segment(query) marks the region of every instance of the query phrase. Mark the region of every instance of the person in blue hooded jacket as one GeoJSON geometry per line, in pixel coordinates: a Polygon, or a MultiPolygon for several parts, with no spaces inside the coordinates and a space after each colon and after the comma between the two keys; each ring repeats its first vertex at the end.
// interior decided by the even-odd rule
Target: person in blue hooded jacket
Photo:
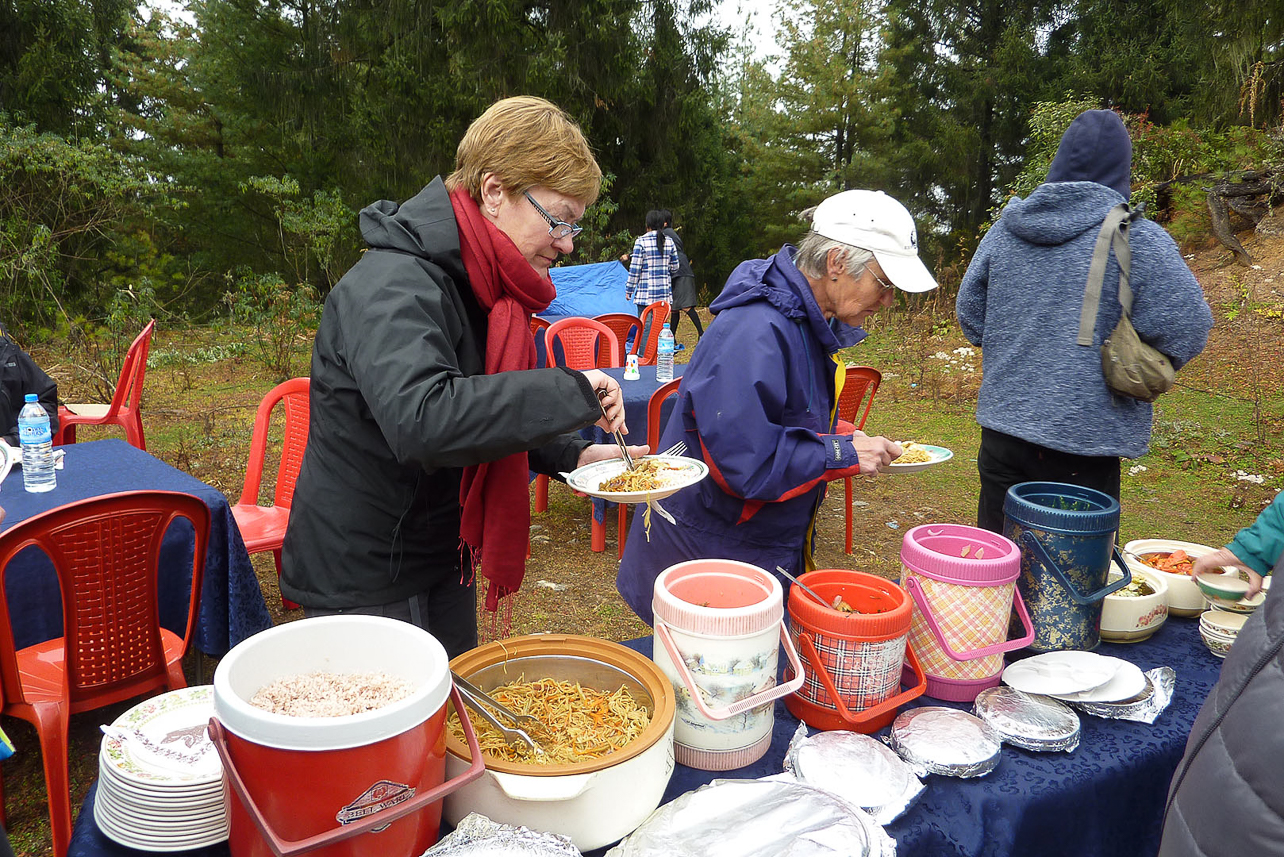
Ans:
{"type": "Polygon", "coordinates": [[[844,368],[835,355],[865,336],[858,326],[877,310],[894,302],[894,288],[924,293],[937,285],[917,256],[917,237],[912,217],[899,202],[880,192],[852,189],[827,198],[814,211],[811,230],[796,248],[788,245],[769,259],[742,262],[710,308],[715,315],[681,379],[677,401],[660,439],[660,449],[685,440],[688,455],[708,464],[710,477],[662,501],[677,525],[635,513],[617,579],[617,588],[630,607],[646,622],[652,622],[652,591],[656,577],[669,566],[690,559],[723,558],[748,562],[774,573],[778,566],[796,575],[808,569],[814,518],[828,482],[857,474],[875,474],[902,453],[899,445],[885,438],[836,432],[836,403],[844,368]]]}
{"type": "MultiPolygon", "coordinates": [[[[1064,134],[1046,180],[1025,199],[1014,198],[982,240],[961,282],[955,309],[964,335],[982,350],[983,378],[978,397],[977,420],[980,425],[978,526],[1001,533],[1004,500],[1009,487],[1027,481],[1056,481],[1095,489],[1118,499],[1120,494],[1120,459],[1145,455],[1152,428],[1152,405],[1113,393],[1105,384],[1099,348],[1119,322],[1118,265],[1112,253],[1106,268],[1092,347],[1077,345],[1079,318],[1096,237],[1107,213],[1130,196],[1131,141],[1119,115],[1106,109],[1080,113],[1064,134]]],[[[1203,351],[1213,320],[1201,289],[1169,235],[1155,223],[1139,218],[1130,227],[1132,308],[1130,321],[1143,341],[1164,353],[1177,369],[1203,351]]]]}

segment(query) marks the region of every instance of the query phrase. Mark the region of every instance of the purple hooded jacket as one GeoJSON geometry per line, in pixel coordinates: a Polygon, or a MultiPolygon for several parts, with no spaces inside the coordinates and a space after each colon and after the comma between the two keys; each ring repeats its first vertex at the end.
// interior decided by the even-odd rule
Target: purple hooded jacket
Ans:
{"type": "Polygon", "coordinates": [[[711,470],[707,479],[662,501],[677,521],[676,527],[653,514],[648,539],[643,506],[635,514],[617,579],[617,588],[633,610],[650,624],[655,577],[676,563],[703,557],[742,560],[774,573],[777,565],[801,575],[805,544],[811,522],[827,482],[859,473],[859,462],[849,436],[834,433],[835,353],[862,340],[863,330],[825,319],[806,280],[793,265],[794,248],[788,245],[770,259],[746,261],[737,267],[710,309],[716,314],[682,377],[675,408],[660,438],[660,450],[685,440],[688,456],[703,460],[711,470]]]}

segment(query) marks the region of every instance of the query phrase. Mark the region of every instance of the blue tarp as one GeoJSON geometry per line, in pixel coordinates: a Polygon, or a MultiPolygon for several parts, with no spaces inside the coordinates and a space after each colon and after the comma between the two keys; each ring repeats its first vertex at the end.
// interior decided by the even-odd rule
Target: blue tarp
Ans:
{"type": "Polygon", "coordinates": [[[636,315],[636,306],[625,298],[625,285],[629,271],[618,261],[550,268],[550,274],[558,296],[540,316],[579,316],[590,317],[613,312],[622,312],[636,315]]]}

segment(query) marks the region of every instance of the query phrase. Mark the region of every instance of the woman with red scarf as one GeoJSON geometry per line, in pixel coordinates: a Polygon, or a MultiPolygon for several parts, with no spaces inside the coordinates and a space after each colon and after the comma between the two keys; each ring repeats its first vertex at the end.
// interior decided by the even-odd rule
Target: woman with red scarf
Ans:
{"type": "Polygon", "coordinates": [[[552,475],[619,454],[613,445],[591,445],[574,432],[595,423],[609,429],[624,423],[620,386],[604,372],[538,368],[528,320],[556,296],[547,271],[560,255],[571,252],[578,222],[599,192],[601,172],[579,128],[563,111],[541,98],[517,97],[497,102],[471,125],[457,149],[456,169],[444,182],[438,177],[407,202],[379,201],[361,211],[360,226],[369,249],[329,294],[316,338],[311,369],[309,440],[294,495],[283,553],[281,592],[311,615],[357,613],[390,616],[413,622],[434,634],[452,657],[477,645],[474,570],[487,579],[486,607],[492,611],[522,583],[529,536],[528,470],[552,475]]]}

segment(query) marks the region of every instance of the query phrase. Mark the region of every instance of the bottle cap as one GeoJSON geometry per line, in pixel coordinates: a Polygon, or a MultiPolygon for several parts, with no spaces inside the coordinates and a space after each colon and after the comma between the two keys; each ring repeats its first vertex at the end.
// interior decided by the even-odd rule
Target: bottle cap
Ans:
{"type": "Polygon", "coordinates": [[[27,403],[38,403],[38,395],[33,393],[26,393],[23,400],[27,403]]]}

